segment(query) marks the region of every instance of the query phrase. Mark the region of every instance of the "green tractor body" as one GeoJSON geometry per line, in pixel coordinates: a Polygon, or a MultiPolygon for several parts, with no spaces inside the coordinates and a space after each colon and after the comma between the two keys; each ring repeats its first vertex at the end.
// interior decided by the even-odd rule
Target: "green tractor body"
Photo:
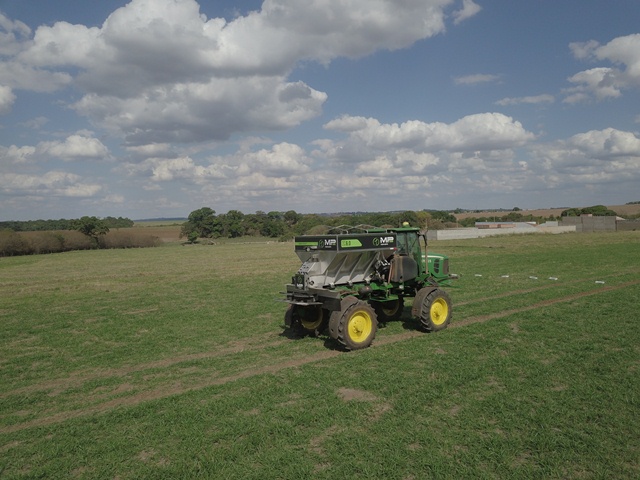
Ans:
{"type": "Polygon", "coordinates": [[[451,299],[441,287],[448,285],[457,276],[449,273],[449,260],[445,255],[426,254],[426,238],[417,228],[403,227],[398,228],[370,228],[330,235],[299,236],[295,238],[295,252],[303,263],[284,292],[290,305],[285,315],[285,326],[300,333],[316,335],[328,327],[329,335],[349,350],[368,347],[374,339],[378,323],[399,318],[404,310],[404,297],[413,297],[412,315],[418,319],[422,328],[428,331],[445,329],[451,318],[451,299]]]}

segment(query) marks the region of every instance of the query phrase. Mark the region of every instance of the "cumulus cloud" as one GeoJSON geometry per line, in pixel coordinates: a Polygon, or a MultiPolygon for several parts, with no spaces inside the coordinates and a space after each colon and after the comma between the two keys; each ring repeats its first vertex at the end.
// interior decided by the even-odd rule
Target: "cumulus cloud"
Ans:
{"type": "Polygon", "coordinates": [[[109,150],[100,140],[82,133],[79,133],[68,136],[64,141],[52,141],[40,142],[35,146],[25,146],[19,147],[15,145],[8,147],[0,147],[0,158],[10,163],[16,164],[43,161],[49,161],[54,159],[58,159],[66,161],[83,160],[102,160],[110,158],[109,150]]]}
{"type": "Polygon", "coordinates": [[[11,88],[4,86],[0,85],[0,115],[3,115],[9,113],[16,98],[11,89],[11,88]]]}
{"type": "Polygon", "coordinates": [[[289,128],[320,114],[322,105],[328,96],[324,93],[317,91],[300,82],[285,82],[279,77],[245,77],[233,79],[211,79],[207,84],[183,84],[156,90],[135,98],[125,99],[89,94],[73,106],[76,111],[93,119],[99,125],[114,133],[123,135],[127,143],[134,146],[151,143],[186,142],[227,139],[232,133],[255,130],[269,130],[274,131],[289,128]]]}
{"type": "Polygon", "coordinates": [[[463,0],[462,8],[453,12],[454,24],[456,25],[480,12],[482,8],[472,0],[463,0]]]}
{"type": "Polygon", "coordinates": [[[615,66],[596,67],[580,72],[567,79],[576,86],[566,89],[567,96],[564,100],[565,103],[575,103],[587,101],[592,99],[601,100],[620,97],[625,89],[640,87],[640,34],[634,34],[626,36],[618,37],[603,46],[593,40],[587,42],[570,44],[570,48],[576,59],[609,62],[615,66]]]}
{"type": "Polygon", "coordinates": [[[532,149],[534,155],[542,169],[542,173],[556,186],[575,184],[594,184],[625,180],[633,183],[640,181],[640,139],[634,133],[608,128],[603,130],[594,130],[583,133],[577,134],[565,140],[546,145],[539,145],[532,149]]]}
{"type": "Polygon", "coordinates": [[[62,142],[57,141],[40,143],[37,148],[40,154],[68,161],[75,160],[98,159],[105,159],[109,157],[109,152],[106,146],[98,139],[77,134],[68,137],[62,142]]]}
{"type": "Polygon", "coordinates": [[[18,53],[23,47],[24,42],[26,41],[31,33],[31,29],[27,25],[20,21],[12,21],[0,12],[0,55],[12,55],[18,53]]]}
{"type": "Polygon", "coordinates": [[[36,147],[31,146],[27,146],[19,147],[15,145],[12,145],[8,147],[4,147],[0,146],[0,159],[3,163],[14,164],[28,163],[32,160],[34,155],[36,152],[36,147]]]}
{"type": "Polygon", "coordinates": [[[384,198],[386,202],[411,203],[443,195],[445,184],[447,195],[508,193],[590,185],[596,187],[623,178],[640,181],[640,140],[634,133],[611,129],[588,131],[550,144],[533,144],[534,135],[510,117],[496,113],[485,113],[464,117],[452,123],[410,121],[399,124],[386,124],[369,117],[342,116],[329,122],[324,126],[340,138],[314,140],[308,150],[291,143],[279,143],[264,147],[263,141],[241,146],[233,153],[202,158],[179,156],[172,158],[149,158],[142,162],[127,165],[128,174],[148,179],[147,188],[160,190],[171,180],[197,187],[188,189],[213,204],[248,210],[286,208],[292,198],[304,197],[306,206],[315,205],[315,211],[329,211],[360,198],[384,198]]]}
{"type": "Polygon", "coordinates": [[[417,152],[463,151],[489,150],[519,147],[532,140],[535,135],[526,131],[520,122],[500,113],[483,113],[466,116],[451,124],[445,124],[440,122],[428,123],[417,121],[410,121],[399,124],[381,124],[377,119],[345,116],[329,122],[325,125],[325,129],[349,132],[349,141],[374,149],[407,148],[417,152]]]}
{"type": "Polygon", "coordinates": [[[40,69],[15,61],[12,60],[8,61],[0,61],[0,83],[15,89],[29,90],[37,92],[45,92],[50,93],[71,84],[73,79],[71,74],[64,72],[54,72],[44,69],[40,69]]]}
{"type": "Polygon", "coordinates": [[[12,195],[49,196],[74,197],[91,197],[98,193],[102,188],[99,184],[82,183],[82,178],[78,175],[70,173],[58,171],[50,171],[39,176],[35,175],[10,173],[0,176],[0,192],[12,195]]]}
{"type": "MultiPolygon", "coordinates": [[[[314,61],[326,64],[339,57],[358,58],[382,49],[391,50],[407,47],[417,41],[443,32],[451,0],[355,0],[347,3],[337,0],[302,2],[295,0],[265,0],[261,9],[228,21],[222,18],[205,18],[195,0],[134,0],[113,12],[99,28],[60,22],[38,28],[30,41],[22,41],[0,71],[0,82],[5,85],[41,91],[50,91],[73,83],[84,91],[84,97],[73,106],[77,112],[88,117],[97,125],[126,137],[127,144],[134,146],[157,142],[185,142],[226,139],[236,132],[280,130],[295,126],[320,114],[327,95],[302,82],[290,82],[287,78],[299,61],[314,61]]],[[[454,13],[455,23],[475,14],[479,7],[472,1],[464,0],[461,9],[454,13]]],[[[16,23],[8,25],[12,32],[21,31],[22,38],[30,32],[16,23]]]]}
{"type": "MultiPolygon", "coordinates": [[[[245,182],[245,178],[257,174],[262,178],[271,178],[273,182],[280,182],[279,178],[299,175],[309,172],[312,161],[300,146],[285,142],[255,151],[248,151],[243,148],[233,154],[221,156],[213,156],[208,159],[205,164],[199,164],[192,158],[188,156],[179,156],[172,158],[148,158],[139,163],[125,165],[124,170],[131,175],[150,175],[150,179],[155,182],[159,182],[180,179],[191,183],[202,184],[217,180],[223,180],[227,183],[238,182],[245,182]]],[[[258,188],[259,184],[254,185],[258,188]]]]}

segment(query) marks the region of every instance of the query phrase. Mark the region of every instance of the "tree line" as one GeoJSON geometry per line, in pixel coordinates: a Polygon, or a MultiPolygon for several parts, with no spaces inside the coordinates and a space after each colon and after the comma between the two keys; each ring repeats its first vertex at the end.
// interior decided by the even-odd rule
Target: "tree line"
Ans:
{"type": "MultiPolygon", "coordinates": [[[[434,210],[387,212],[357,212],[338,214],[302,214],[291,210],[284,212],[274,211],[268,212],[258,211],[253,214],[245,214],[237,210],[231,210],[225,214],[217,214],[211,207],[202,207],[190,213],[186,222],[182,225],[180,236],[193,243],[199,238],[235,238],[245,236],[258,236],[276,238],[286,240],[296,235],[309,234],[322,234],[340,225],[366,225],[382,227],[397,227],[406,222],[419,228],[438,229],[457,227],[473,227],[476,222],[498,221],[507,222],[530,222],[543,223],[549,220],[559,220],[552,215],[548,217],[525,214],[517,207],[505,214],[488,217],[471,217],[459,220],[455,217],[454,212],[434,210]]],[[[561,217],[588,214],[600,216],[616,215],[615,212],[602,205],[596,205],[591,207],[568,209],[561,213],[561,217]]]]}
{"type": "MultiPolygon", "coordinates": [[[[40,231],[76,230],[78,224],[83,219],[59,219],[57,220],[40,220],[18,221],[0,221],[0,230],[11,230],[15,232],[40,231]]],[[[108,216],[99,220],[107,228],[126,228],[134,226],[134,221],[128,218],[108,216]]],[[[84,218],[97,218],[95,217],[81,217],[84,218]]]]}
{"type": "Polygon", "coordinates": [[[224,214],[217,214],[211,207],[202,207],[190,213],[186,222],[182,225],[180,236],[193,243],[199,238],[235,238],[245,236],[260,236],[273,238],[288,239],[295,235],[308,234],[321,234],[341,225],[365,225],[385,227],[399,227],[405,222],[420,228],[433,227],[447,221],[455,221],[455,217],[447,212],[427,211],[377,212],[359,212],[339,214],[302,214],[291,210],[284,212],[273,211],[269,212],[258,211],[253,214],[245,214],[237,210],[232,210],[224,214]]]}

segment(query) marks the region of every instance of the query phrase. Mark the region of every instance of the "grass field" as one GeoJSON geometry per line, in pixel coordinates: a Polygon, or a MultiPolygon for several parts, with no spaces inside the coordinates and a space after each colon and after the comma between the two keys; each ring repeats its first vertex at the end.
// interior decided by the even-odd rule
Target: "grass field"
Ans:
{"type": "Polygon", "coordinates": [[[435,478],[640,478],[640,232],[619,233],[511,236],[432,243],[431,250],[451,256],[452,270],[462,275],[451,293],[455,315],[448,330],[430,335],[417,331],[407,305],[403,319],[380,329],[371,349],[341,353],[327,337],[294,339],[282,334],[284,304],[274,301],[299,265],[291,243],[227,244],[75,252],[0,259],[0,479],[35,478],[103,478],[107,479],[178,478],[299,479],[303,478],[412,479],[435,478]]]}

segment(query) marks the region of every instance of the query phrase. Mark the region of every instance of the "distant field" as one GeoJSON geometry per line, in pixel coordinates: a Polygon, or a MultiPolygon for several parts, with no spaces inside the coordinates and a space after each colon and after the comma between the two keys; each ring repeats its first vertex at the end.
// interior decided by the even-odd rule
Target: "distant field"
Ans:
{"type": "Polygon", "coordinates": [[[185,219],[179,220],[171,219],[168,220],[143,220],[135,221],[134,226],[137,227],[163,227],[180,226],[187,220],[185,219]]]}
{"type": "Polygon", "coordinates": [[[176,243],[159,248],[85,251],[0,259],[0,478],[98,478],[121,479],[156,478],[292,479],[311,478],[413,479],[432,478],[640,478],[640,326],[637,311],[640,300],[640,232],[515,236],[431,243],[431,250],[450,255],[452,270],[462,275],[452,290],[454,316],[450,329],[430,335],[417,331],[407,306],[403,319],[380,329],[371,349],[342,354],[328,337],[294,339],[282,334],[284,304],[274,301],[299,265],[291,243],[224,244],[183,247],[176,243]]]}
{"type": "MultiPolygon", "coordinates": [[[[552,215],[556,217],[560,217],[561,213],[571,207],[564,208],[537,209],[531,210],[521,210],[517,213],[524,215],[530,215],[542,217],[549,217],[552,215]]],[[[607,208],[614,211],[620,216],[631,215],[635,215],[640,213],[640,204],[633,204],[629,205],[624,205],[608,206],[607,208]]],[[[483,217],[502,216],[510,213],[507,211],[498,212],[489,210],[476,213],[471,212],[465,213],[455,214],[455,217],[459,220],[471,217],[483,217]]]]}
{"type": "Polygon", "coordinates": [[[130,229],[133,231],[150,234],[157,237],[164,242],[177,242],[181,240],[179,236],[182,224],[177,224],[169,225],[158,223],[156,226],[155,222],[149,222],[149,224],[145,223],[137,223],[130,229]]]}

